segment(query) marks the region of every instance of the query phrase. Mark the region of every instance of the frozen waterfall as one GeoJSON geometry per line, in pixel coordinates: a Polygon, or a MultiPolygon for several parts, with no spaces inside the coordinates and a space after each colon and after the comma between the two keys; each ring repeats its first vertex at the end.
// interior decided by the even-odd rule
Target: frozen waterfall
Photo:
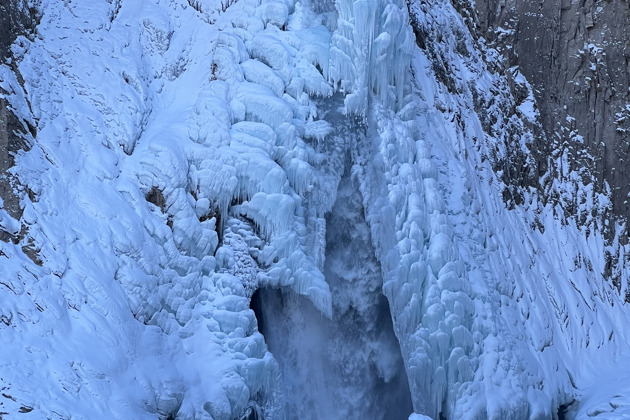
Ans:
{"type": "MultiPolygon", "coordinates": [[[[531,87],[515,67],[506,72],[502,56],[475,31],[474,2],[439,0],[92,0],[88,1],[18,0],[29,6],[35,29],[16,38],[10,60],[0,66],[0,146],[13,136],[28,147],[2,159],[15,165],[0,177],[0,194],[11,189],[20,211],[0,210],[0,357],[0,415],[37,419],[317,420],[364,419],[548,419],[563,414],[616,416],[623,408],[617,395],[628,395],[626,362],[628,305],[601,273],[614,271],[623,283],[628,274],[611,266],[611,256],[625,253],[624,237],[609,245],[596,221],[608,205],[607,196],[585,185],[569,184],[545,172],[540,190],[520,186],[520,202],[505,202],[510,193],[502,176],[514,147],[527,158],[538,124],[531,87]],[[591,224],[583,225],[564,215],[563,202],[581,206],[591,224]],[[516,84],[525,101],[519,104],[509,87],[516,84]],[[19,131],[6,130],[8,114],[19,131]]],[[[581,180],[580,174],[566,172],[566,179],[581,180]]]]}

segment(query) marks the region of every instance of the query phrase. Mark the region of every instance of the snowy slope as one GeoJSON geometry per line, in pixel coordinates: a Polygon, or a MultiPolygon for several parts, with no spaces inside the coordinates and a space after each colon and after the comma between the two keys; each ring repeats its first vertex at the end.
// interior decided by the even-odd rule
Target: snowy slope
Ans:
{"type": "MultiPolygon", "coordinates": [[[[117,418],[240,419],[254,412],[268,419],[293,417],[296,400],[287,389],[310,389],[309,374],[290,377],[304,345],[299,335],[272,355],[249,303],[255,289],[266,288],[311,301],[313,312],[293,305],[292,316],[305,332],[361,327],[367,334],[349,339],[357,352],[334,361],[371,364],[398,357],[391,348],[368,354],[367,348],[387,347],[392,341],[378,337],[369,323],[378,316],[374,282],[382,282],[406,372],[414,412],[436,418],[552,418],[567,407],[567,414],[619,418],[627,391],[616,365],[628,366],[623,328],[629,314],[620,291],[604,280],[607,253],[623,253],[619,240],[607,244],[596,217],[579,224],[564,215],[563,204],[584,198],[585,213],[604,211],[608,198],[550,175],[547,191],[523,187],[517,204],[503,201],[508,186],[496,164],[517,145],[527,160],[537,119],[533,97],[517,105],[497,64],[497,53],[484,47],[449,1],[418,2],[339,0],[335,4],[285,1],[97,0],[89,2],[38,2],[41,18],[35,39],[19,38],[12,48],[18,71],[0,66],[0,88],[17,115],[37,128],[29,150],[18,155],[13,170],[24,211],[20,221],[0,210],[0,227],[16,240],[0,244],[0,389],[0,412],[27,418],[117,418]],[[344,250],[327,243],[327,221],[336,229],[350,222],[365,252],[360,269],[343,263],[344,250]],[[352,307],[360,321],[336,324],[338,312],[352,307]],[[337,188],[341,198],[362,204],[362,209],[336,204],[337,188]],[[606,370],[615,371],[608,386],[597,386],[606,370]],[[348,170],[360,193],[348,192],[348,170]],[[517,127],[521,135],[516,141],[506,127],[517,127]],[[552,193],[563,197],[555,202],[542,196],[552,193]],[[490,118],[478,111],[485,104],[490,118]]],[[[394,377],[385,363],[377,369],[380,380],[365,377],[357,406],[371,407],[381,379],[394,377]]],[[[316,397],[313,410],[306,408],[299,418],[350,418],[360,410],[319,412],[316,397]]],[[[336,396],[360,367],[323,380],[336,396]]],[[[361,416],[388,417],[374,409],[361,416]]]]}

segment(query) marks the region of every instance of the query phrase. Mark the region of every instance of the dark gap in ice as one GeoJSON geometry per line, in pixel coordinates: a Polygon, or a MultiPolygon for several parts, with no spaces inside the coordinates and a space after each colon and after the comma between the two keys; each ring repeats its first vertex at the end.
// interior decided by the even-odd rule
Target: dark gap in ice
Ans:
{"type": "Polygon", "coordinates": [[[388,302],[382,293],[382,278],[380,266],[375,256],[357,185],[350,177],[348,169],[341,182],[336,203],[327,220],[327,243],[324,273],[331,289],[333,304],[333,318],[329,319],[322,315],[307,298],[284,289],[265,288],[257,290],[252,297],[250,306],[256,315],[259,330],[264,336],[269,349],[279,363],[281,374],[280,394],[276,399],[286,419],[316,420],[323,419],[406,420],[413,411],[410,392],[398,341],[394,333],[388,302]]]}
{"type": "Polygon", "coordinates": [[[245,413],[236,420],[264,420],[264,418],[259,407],[255,404],[251,404],[247,409],[245,413]]]}
{"type": "Polygon", "coordinates": [[[265,320],[263,314],[263,303],[266,299],[262,295],[266,293],[269,293],[266,288],[262,289],[258,288],[253,294],[250,300],[250,308],[254,311],[258,326],[258,331],[265,337],[265,320]]]}
{"type": "Polygon", "coordinates": [[[557,413],[557,420],[566,420],[575,418],[577,414],[577,410],[579,405],[577,401],[574,399],[569,402],[564,404],[559,405],[557,413]]]}
{"type": "Polygon", "coordinates": [[[155,186],[154,185],[147,194],[145,198],[149,202],[153,204],[157,207],[164,213],[166,212],[166,201],[164,196],[162,190],[155,186]]]}

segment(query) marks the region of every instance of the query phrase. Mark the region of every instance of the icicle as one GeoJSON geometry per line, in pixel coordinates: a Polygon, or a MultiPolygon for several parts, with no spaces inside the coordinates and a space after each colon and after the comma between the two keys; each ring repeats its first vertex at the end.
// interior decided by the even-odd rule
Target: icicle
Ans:
{"type": "Polygon", "coordinates": [[[386,107],[397,109],[402,108],[405,80],[410,62],[412,45],[406,5],[393,1],[341,0],[336,3],[338,14],[338,27],[332,38],[329,80],[336,86],[338,85],[348,93],[345,102],[347,112],[365,117],[370,101],[375,99],[386,107]]]}

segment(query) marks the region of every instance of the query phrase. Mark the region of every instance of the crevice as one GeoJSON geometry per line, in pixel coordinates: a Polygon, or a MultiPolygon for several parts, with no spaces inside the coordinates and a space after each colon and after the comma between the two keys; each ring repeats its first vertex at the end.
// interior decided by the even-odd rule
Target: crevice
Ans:
{"type": "Polygon", "coordinates": [[[264,337],[266,334],[266,324],[264,314],[264,303],[271,300],[267,295],[267,294],[276,292],[276,290],[269,288],[258,288],[253,294],[250,300],[250,307],[254,312],[257,320],[258,330],[264,337]]]}
{"type": "Polygon", "coordinates": [[[264,417],[262,413],[260,408],[255,404],[251,404],[247,409],[243,415],[238,418],[238,420],[264,420],[264,417]]]}
{"type": "Polygon", "coordinates": [[[145,198],[148,202],[153,204],[160,209],[162,213],[166,213],[166,200],[163,194],[162,190],[155,186],[153,186],[150,191],[146,194],[145,198]]]}

